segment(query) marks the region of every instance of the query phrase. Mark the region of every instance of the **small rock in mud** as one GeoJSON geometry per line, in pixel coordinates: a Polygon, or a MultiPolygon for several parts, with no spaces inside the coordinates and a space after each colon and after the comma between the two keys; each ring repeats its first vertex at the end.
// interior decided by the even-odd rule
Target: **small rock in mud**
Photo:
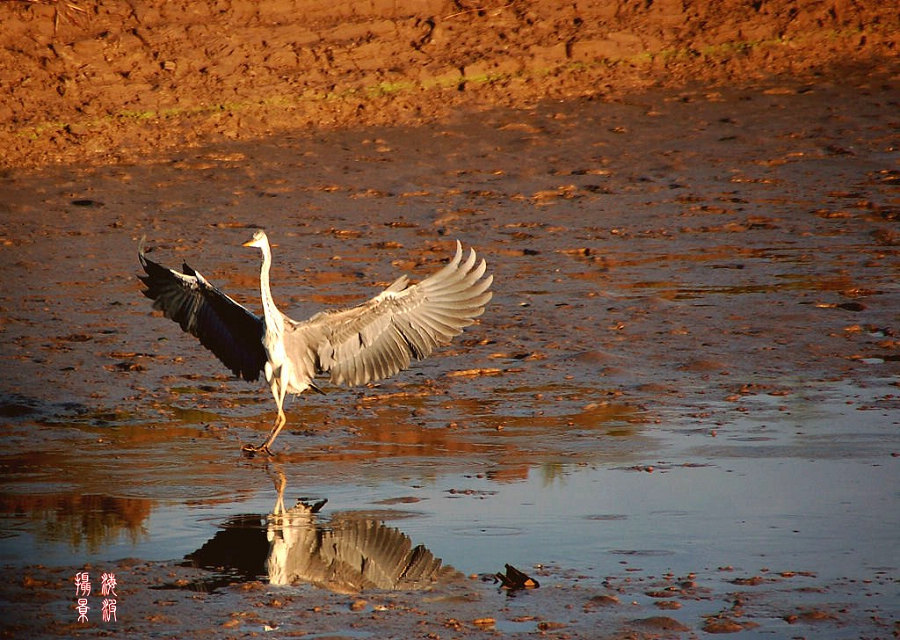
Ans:
{"type": "Polygon", "coordinates": [[[734,584],[742,586],[756,586],[761,584],[766,580],[760,576],[753,576],[748,578],[737,578],[731,581],[734,584]]]}
{"type": "Polygon", "coordinates": [[[493,630],[496,624],[496,620],[491,617],[485,617],[481,618],[478,618],[473,621],[473,624],[477,627],[484,630],[493,630]]]}
{"type": "Polygon", "coordinates": [[[364,599],[358,599],[353,601],[350,605],[350,610],[355,611],[360,611],[366,608],[368,602],[364,599]]]}
{"type": "Polygon", "coordinates": [[[542,621],[537,624],[537,629],[542,632],[561,629],[566,627],[566,624],[564,623],[549,621],[542,621]]]}
{"type": "Polygon", "coordinates": [[[741,623],[726,617],[714,617],[707,620],[703,627],[703,631],[713,634],[734,633],[738,632],[758,626],[758,624],[753,622],[747,621],[741,623]]]}
{"type": "Polygon", "coordinates": [[[620,604],[619,598],[613,595],[601,594],[592,597],[589,601],[585,603],[584,608],[588,610],[598,607],[603,607],[616,606],[620,604]]]}
{"type": "Polygon", "coordinates": [[[791,614],[784,617],[784,620],[790,624],[801,623],[810,623],[837,620],[836,616],[826,611],[818,609],[811,609],[795,614],[791,614]]]}
{"type": "Polygon", "coordinates": [[[670,617],[664,616],[652,616],[650,617],[632,620],[630,624],[641,628],[656,631],[679,632],[685,632],[691,630],[680,622],[670,617]]]}

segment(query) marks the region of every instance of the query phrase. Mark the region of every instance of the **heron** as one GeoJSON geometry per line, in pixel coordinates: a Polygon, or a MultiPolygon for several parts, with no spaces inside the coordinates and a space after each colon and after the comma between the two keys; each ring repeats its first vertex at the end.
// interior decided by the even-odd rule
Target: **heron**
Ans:
{"type": "Polygon", "coordinates": [[[355,307],[322,311],[303,321],[294,320],[277,309],[270,287],[271,247],[265,231],[259,228],[243,246],[258,248],[263,256],[260,273],[261,317],[230,297],[185,263],[180,272],[146,258],[143,237],[138,248],[139,260],[146,274],[138,276],[146,288],[142,293],[153,301],[153,308],[179,324],[182,330],[193,335],[238,377],[252,383],[263,373],[276,403],[277,414],[270,433],[261,446],[245,445],[241,448],[250,456],[257,452],[273,455],[270,448],[287,421],[283,408],[287,393],[298,395],[310,389],[322,393],[315,377],[327,375],[333,385],[356,386],[387,378],[409,367],[413,358],[420,360],[430,355],[436,347],[446,344],[479,317],[492,297],[492,274],[486,274],[486,262],[471,249],[465,259],[461,243],[457,239],[455,255],[444,267],[414,285],[406,275],[402,275],[375,297],[355,307]]]}

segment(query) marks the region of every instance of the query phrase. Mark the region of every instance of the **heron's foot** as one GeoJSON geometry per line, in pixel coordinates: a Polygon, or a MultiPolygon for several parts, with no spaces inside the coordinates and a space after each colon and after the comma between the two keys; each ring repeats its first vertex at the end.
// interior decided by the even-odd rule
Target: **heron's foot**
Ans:
{"type": "Polygon", "coordinates": [[[263,453],[268,456],[273,456],[273,453],[269,450],[267,443],[261,446],[257,446],[250,444],[246,444],[242,446],[242,452],[249,457],[254,457],[258,453],[263,453]]]}

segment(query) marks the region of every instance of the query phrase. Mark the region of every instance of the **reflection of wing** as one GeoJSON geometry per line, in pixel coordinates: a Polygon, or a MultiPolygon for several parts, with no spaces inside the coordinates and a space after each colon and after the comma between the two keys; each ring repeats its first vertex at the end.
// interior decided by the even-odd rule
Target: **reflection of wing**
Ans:
{"type": "Polygon", "coordinates": [[[264,564],[269,548],[263,527],[265,518],[259,514],[234,515],[220,525],[220,529],[197,550],[185,556],[185,560],[188,565],[213,571],[215,575],[205,577],[191,583],[191,588],[202,588],[206,591],[212,591],[238,580],[257,581],[264,569],[264,564]]]}
{"type": "Polygon", "coordinates": [[[370,519],[346,517],[333,520],[329,528],[319,528],[314,521],[314,516],[305,505],[299,505],[278,516],[270,517],[269,530],[270,551],[267,564],[270,583],[279,585],[307,582],[340,593],[356,593],[365,589],[418,589],[430,586],[434,583],[452,579],[460,575],[454,568],[446,566],[422,545],[413,547],[410,538],[396,529],[370,519]]]}
{"type": "Polygon", "coordinates": [[[441,577],[446,577],[447,572],[454,573],[452,568],[442,566],[442,562],[422,545],[412,546],[410,538],[398,530],[375,520],[347,518],[332,523],[332,530],[326,534],[321,553],[322,558],[337,570],[339,566],[340,575],[350,583],[357,582],[360,589],[370,588],[383,589],[413,589],[426,587],[441,577]]]}

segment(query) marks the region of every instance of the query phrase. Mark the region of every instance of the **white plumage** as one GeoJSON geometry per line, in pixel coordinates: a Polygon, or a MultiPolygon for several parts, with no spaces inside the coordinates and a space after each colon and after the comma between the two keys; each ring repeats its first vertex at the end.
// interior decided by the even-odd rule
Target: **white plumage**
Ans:
{"type": "Polygon", "coordinates": [[[304,321],[295,321],[279,311],[272,297],[269,279],[271,249],[265,232],[259,229],[244,246],[259,247],[263,258],[260,279],[263,315],[257,316],[210,284],[203,276],[185,264],[183,273],[162,266],[145,257],[142,241],[138,256],[147,275],[140,277],[147,288],[144,292],[164,314],[197,338],[237,375],[247,380],[256,380],[263,371],[275,398],[278,414],[272,432],[261,447],[245,446],[246,451],[267,451],[286,421],[282,406],[287,393],[298,394],[315,387],[315,376],[327,374],[333,384],[359,385],[388,377],[409,366],[412,360],[426,358],[439,345],[445,344],[481,315],[491,296],[492,275],[486,275],[486,261],[478,261],[473,249],[463,261],[463,249],[458,241],[455,257],[439,271],[411,287],[406,276],[399,277],[387,289],[361,305],[347,309],[321,312],[304,321]]]}

